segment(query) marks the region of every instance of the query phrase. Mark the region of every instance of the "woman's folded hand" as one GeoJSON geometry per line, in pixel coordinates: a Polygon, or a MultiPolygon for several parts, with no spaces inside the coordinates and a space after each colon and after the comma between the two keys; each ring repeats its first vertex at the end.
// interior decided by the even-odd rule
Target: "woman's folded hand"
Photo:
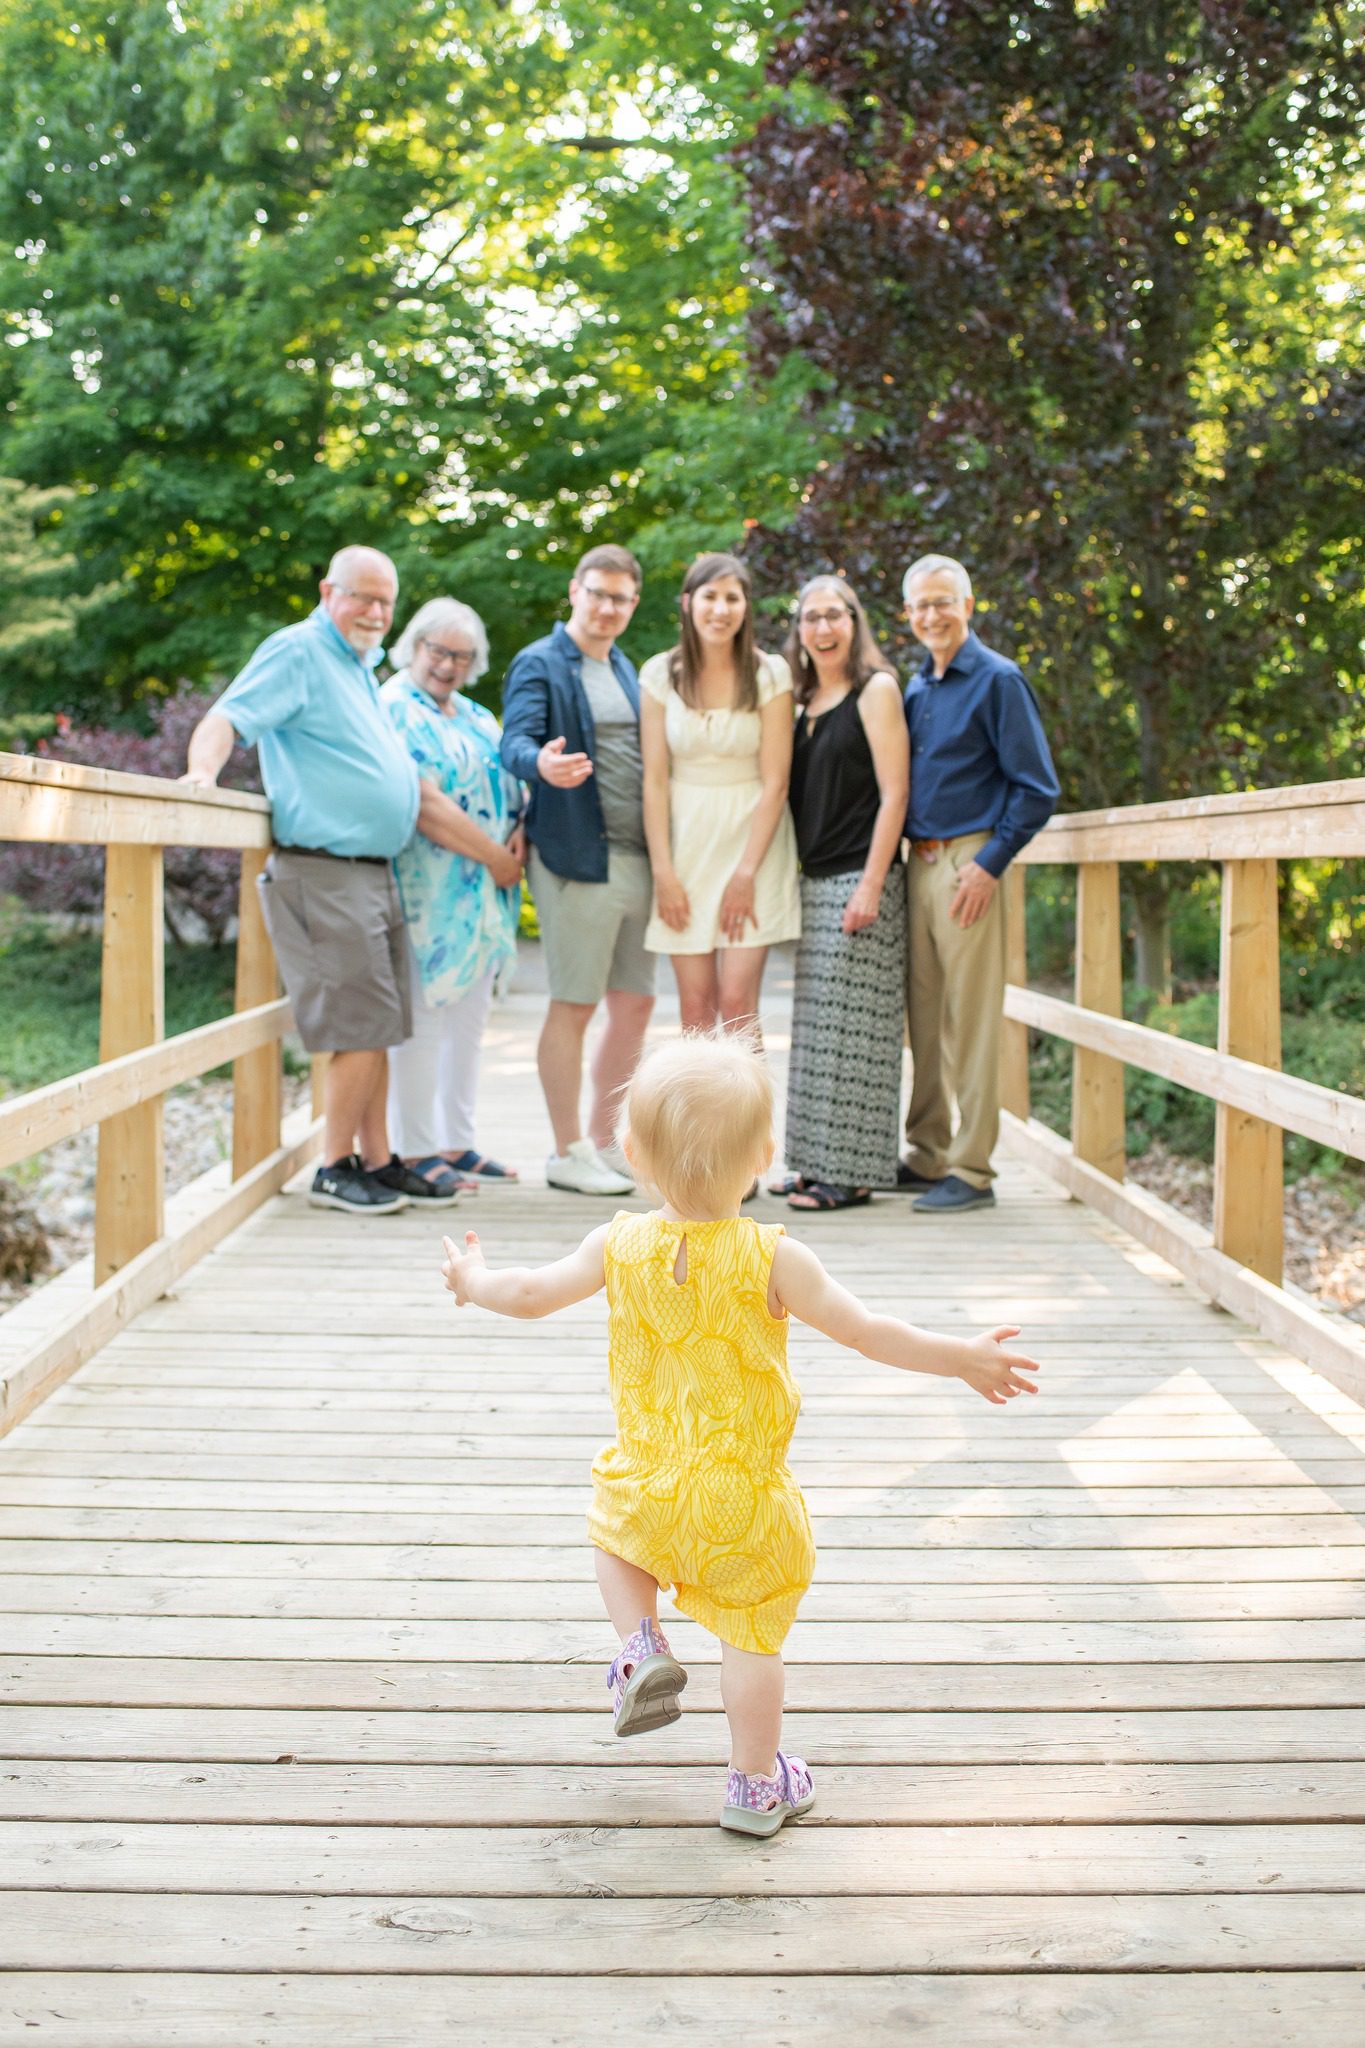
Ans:
{"type": "Polygon", "coordinates": [[[675,874],[655,875],[655,892],[658,914],[662,921],[672,930],[680,932],[686,929],[690,921],[690,903],[685,889],[675,874]]]}

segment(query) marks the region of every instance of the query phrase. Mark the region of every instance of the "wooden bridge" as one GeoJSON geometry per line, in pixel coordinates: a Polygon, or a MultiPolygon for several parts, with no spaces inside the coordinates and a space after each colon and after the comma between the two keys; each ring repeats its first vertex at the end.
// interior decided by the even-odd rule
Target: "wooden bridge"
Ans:
{"type": "MultiPolygon", "coordinates": [[[[603,1671],[611,1649],[582,1535],[588,1460],[608,1428],[600,1302],[539,1326],[455,1312],[437,1279],[438,1219],[337,1217],[303,1202],[316,1125],[279,1126],[278,1037],[287,1024],[249,886],[269,841],[260,803],[13,759],[0,762],[0,834],[110,844],[102,1066],[0,1108],[0,1167],[94,1121],[102,1125],[96,1271],[72,1270],[0,1323],[0,1875],[0,2048],[237,2048],[460,2041],[579,2048],[656,2039],[758,2044],[1114,2042],[1117,2048],[1313,2048],[1365,2036],[1365,1345],[1277,1283],[1278,1131],[1291,1127],[1365,1154],[1363,1105],[1277,1073],[1273,866],[1278,857],[1365,851],[1362,783],[1058,821],[1029,854],[1081,863],[1076,1006],[1032,992],[1016,955],[1006,1078],[1013,1109],[998,1210],[942,1222],[887,1197],[862,1212],[790,1220],[869,1301],[945,1328],[1017,1319],[1046,1365],[1046,1394],[1000,1413],[939,1382],[914,1383],[792,1333],[806,1403],[794,1453],[822,1547],[817,1582],[790,1642],[790,1741],[817,1769],[817,1812],[767,1845],[716,1830],[724,1743],[712,1646],[683,1621],[672,1637],[694,1672],[682,1722],[632,1746],[612,1739],[603,1671]],[[1124,1023],[1117,1011],[1117,862],[1158,857],[1225,861],[1222,1044],[1209,1052],[1124,1023]],[[160,1036],[160,846],[188,841],[244,848],[238,1016],[167,1042],[160,1036]],[[1219,1199],[1209,1237],[1122,1180],[1122,1063],[1163,1072],[1219,1101],[1219,1199]],[[170,1204],[161,1198],[160,1101],[165,1088],[228,1057],[239,1062],[234,1161],[170,1204]],[[1073,1145],[1026,1119],[1025,1026],[1057,1031],[1077,1047],[1073,1145]]],[[[533,1055],[539,1000],[516,995],[496,1012],[486,1051],[483,1131],[525,1164],[545,1149],[533,1055]]],[[[571,1245],[603,1208],[532,1184],[465,1201],[496,1254],[541,1257],[571,1245]]]]}

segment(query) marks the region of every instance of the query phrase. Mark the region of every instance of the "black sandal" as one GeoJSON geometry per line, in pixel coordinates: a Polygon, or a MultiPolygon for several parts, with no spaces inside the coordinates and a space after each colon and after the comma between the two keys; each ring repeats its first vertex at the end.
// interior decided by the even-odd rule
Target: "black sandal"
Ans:
{"type": "Polygon", "coordinates": [[[868,1204],[871,1199],[871,1188],[857,1189],[833,1183],[812,1181],[788,1195],[788,1207],[798,1211],[831,1211],[868,1204]]]}
{"type": "Polygon", "coordinates": [[[767,1192],[774,1197],[784,1197],[806,1189],[809,1184],[804,1176],[796,1173],[787,1175],[778,1181],[768,1184],[767,1192]]]}

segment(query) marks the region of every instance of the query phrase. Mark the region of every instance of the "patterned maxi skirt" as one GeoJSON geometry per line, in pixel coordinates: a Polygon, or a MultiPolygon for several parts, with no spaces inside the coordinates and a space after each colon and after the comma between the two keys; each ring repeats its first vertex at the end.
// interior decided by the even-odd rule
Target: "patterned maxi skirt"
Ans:
{"type": "Polygon", "coordinates": [[[785,1146],[787,1171],[809,1178],[854,1187],[895,1188],[898,1163],[905,991],[906,895],[903,868],[896,862],[887,875],[876,923],[851,936],[842,931],[843,912],[860,878],[856,872],[824,877],[801,877],[802,935],[796,958],[785,1146]]]}

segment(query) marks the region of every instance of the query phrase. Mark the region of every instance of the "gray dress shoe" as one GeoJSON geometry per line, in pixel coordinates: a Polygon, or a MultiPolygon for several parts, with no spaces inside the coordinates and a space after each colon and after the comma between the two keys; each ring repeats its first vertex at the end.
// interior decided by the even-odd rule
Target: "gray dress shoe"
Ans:
{"type": "Polygon", "coordinates": [[[995,1206],[995,1195],[991,1189],[978,1189],[956,1175],[947,1175],[911,1205],[914,1212],[935,1214],[958,1213],[973,1209],[995,1206]]]}

